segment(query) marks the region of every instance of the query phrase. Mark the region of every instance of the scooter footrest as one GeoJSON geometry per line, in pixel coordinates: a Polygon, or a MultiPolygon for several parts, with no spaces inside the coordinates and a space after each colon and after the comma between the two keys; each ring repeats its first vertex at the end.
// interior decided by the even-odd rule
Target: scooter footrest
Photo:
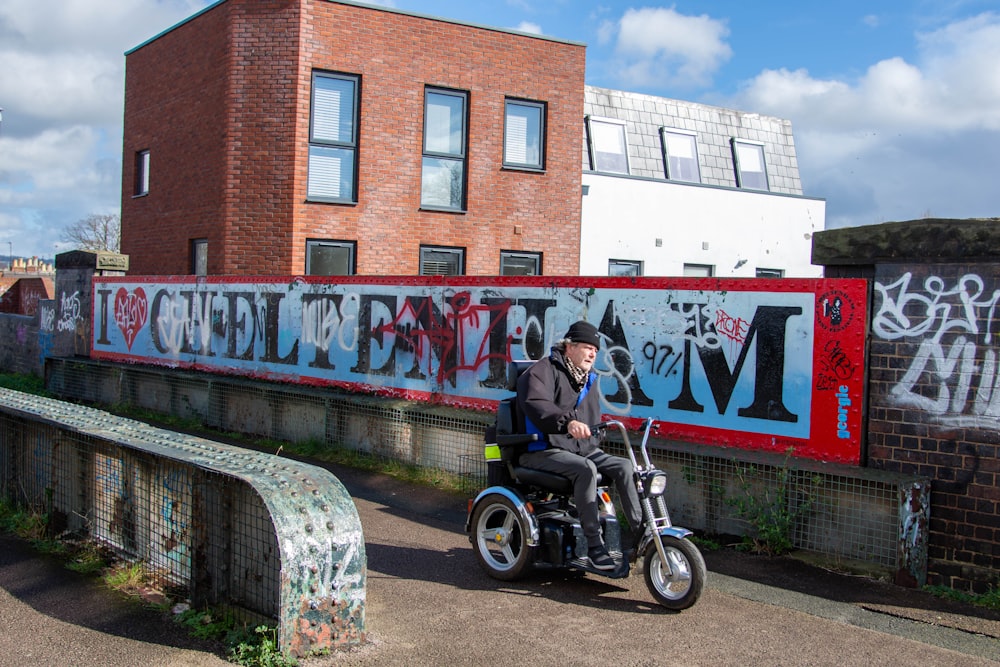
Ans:
{"type": "Polygon", "coordinates": [[[566,566],[614,579],[627,577],[629,574],[629,563],[623,559],[618,554],[614,559],[617,566],[616,570],[602,570],[595,567],[588,558],[573,558],[566,561],[566,566]]]}

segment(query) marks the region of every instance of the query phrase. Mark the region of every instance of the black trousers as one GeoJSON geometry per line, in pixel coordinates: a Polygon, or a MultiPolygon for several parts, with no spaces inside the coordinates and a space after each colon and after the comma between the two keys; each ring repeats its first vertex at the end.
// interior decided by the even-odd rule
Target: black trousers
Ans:
{"type": "Polygon", "coordinates": [[[622,502],[624,513],[631,529],[636,530],[641,522],[642,510],[633,478],[634,469],[630,460],[608,454],[602,450],[598,450],[586,457],[558,448],[551,447],[545,450],[525,453],[520,456],[519,463],[523,466],[563,475],[573,481],[574,501],[578,511],[582,529],[590,547],[602,545],[597,498],[597,473],[600,472],[603,478],[614,482],[622,502]]]}

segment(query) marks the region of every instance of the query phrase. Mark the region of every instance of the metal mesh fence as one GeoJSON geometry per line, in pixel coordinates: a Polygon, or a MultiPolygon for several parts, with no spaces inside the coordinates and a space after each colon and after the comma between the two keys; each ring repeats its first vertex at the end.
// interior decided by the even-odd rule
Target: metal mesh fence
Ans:
{"type": "Polygon", "coordinates": [[[87,407],[0,388],[0,489],[6,502],[27,510],[47,534],[34,537],[68,538],[95,543],[128,562],[141,564],[148,581],[184,591],[195,606],[228,606],[236,619],[249,623],[277,621],[280,644],[300,657],[306,650],[348,646],[364,640],[365,553],[360,522],[353,501],[328,471],[308,464],[163,429],[87,407]]]}
{"type": "MultiPolygon", "coordinates": [[[[51,390],[72,399],[121,403],[197,420],[210,427],[293,442],[316,441],[322,446],[340,446],[368,456],[419,466],[458,476],[464,491],[474,493],[487,484],[482,435],[494,415],[383,397],[362,396],[325,389],[148,368],[55,360],[50,362],[49,383],[51,390]]],[[[785,521],[791,545],[839,558],[864,561],[894,568],[898,561],[900,485],[908,481],[863,469],[845,469],[771,455],[658,441],[651,449],[653,461],[669,474],[668,506],[675,524],[717,535],[752,536],[762,529],[759,511],[770,509],[774,521],[785,521]]],[[[609,440],[606,450],[624,455],[622,444],[609,440]]]]}
{"type": "MultiPolygon", "coordinates": [[[[790,546],[846,560],[856,560],[895,569],[898,559],[898,508],[901,480],[875,471],[857,470],[850,475],[822,469],[822,465],[776,455],[730,450],[673,443],[652,442],[649,455],[653,463],[668,474],[667,503],[673,523],[711,534],[762,539],[761,531],[783,530],[790,546]]],[[[609,441],[604,448],[611,453],[625,455],[623,443],[609,441]]]]}
{"type": "Polygon", "coordinates": [[[141,563],[150,582],[186,590],[197,604],[225,604],[259,617],[273,618],[278,605],[280,567],[274,530],[268,513],[259,496],[247,486],[225,477],[111,442],[0,414],[0,458],[3,466],[2,495],[9,502],[45,519],[46,537],[53,539],[69,538],[94,542],[125,561],[141,563]],[[193,554],[200,554],[197,567],[193,561],[193,554]]]}

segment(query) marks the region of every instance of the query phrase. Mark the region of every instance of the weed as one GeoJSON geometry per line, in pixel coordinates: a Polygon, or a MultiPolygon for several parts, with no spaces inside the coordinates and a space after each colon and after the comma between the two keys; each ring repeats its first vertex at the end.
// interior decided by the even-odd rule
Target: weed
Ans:
{"type": "Polygon", "coordinates": [[[175,616],[174,620],[188,629],[194,637],[207,640],[224,640],[238,625],[232,614],[227,612],[215,612],[211,610],[202,610],[188,609],[175,616]]]}
{"type": "Polygon", "coordinates": [[[793,487],[792,472],[787,463],[793,452],[791,448],[787,451],[783,464],[775,468],[773,479],[770,484],[767,476],[755,465],[740,465],[736,467],[736,481],[741,494],[734,497],[724,497],[725,502],[735,509],[739,517],[751,524],[751,533],[743,537],[743,547],[750,551],[772,555],[782,555],[794,549],[793,532],[797,522],[809,512],[814,502],[813,492],[822,484],[822,478],[816,474],[809,478],[808,487],[804,493],[797,493],[793,487]]]}
{"type": "Polygon", "coordinates": [[[704,552],[719,551],[723,546],[716,540],[703,536],[692,535],[688,538],[698,547],[700,551],[704,552]]]}
{"type": "Polygon", "coordinates": [[[10,533],[33,542],[43,539],[46,533],[47,521],[46,515],[35,512],[30,512],[23,508],[15,506],[4,499],[0,499],[0,530],[6,533],[10,533]]]}
{"type": "Polygon", "coordinates": [[[230,661],[250,667],[291,667],[299,664],[294,658],[286,656],[279,649],[276,629],[265,625],[256,626],[252,631],[244,631],[228,638],[230,647],[227,655],[230,661]]]}
{"type": "Polygon", "coordinates": [[[943,586],[925,586],[924,589],[939,597],[988,608],[1000,610],[1000,589],[991,586],[991,590],[986,593],[978,594],[959,591],[943,586]]]}
{"type": "Polygon", "coordinates": [[[175,622],[183,625],[197,638],[208,640],[222,641],[228,646],[227,657],[232,662],[250,667],[291,667],[299,664],[294,658],[286,656],[281,652],[277,639],[277,629],[266,625],[259,625],[251,629],[241,625],[231,613],[226,611],[202,610],[189,609],[175,616],[175,622]]]}
{"type": "Polygon", "coordinates": [[[65,567],[75,572],[86,575],[96,575],[105,570],[108,566],[108,561],[103,553],[95,544],[87,542],[79,543],[73,550],[65,567]]]}
{"type": "Polygon", "coordinates": [[[105,574],[104,577],[105,584],[112,589],[127,593],[137,591],[144,587],[146,583],[146,570],[144,564],[140,562],[120,562],[111,566],[105,574]]]}

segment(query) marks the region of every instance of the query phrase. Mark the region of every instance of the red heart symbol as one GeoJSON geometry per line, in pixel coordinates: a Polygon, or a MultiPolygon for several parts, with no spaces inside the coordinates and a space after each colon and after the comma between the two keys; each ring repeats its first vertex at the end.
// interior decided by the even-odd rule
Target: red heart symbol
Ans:
{"type": "Polygon", "coordinates": [[[122,286],[116,293],[114,304],[114,320],[123,333],[127,345],[130,351],[137,334],[147,322],[147,299],[144,291],[140,286],[130,293],[122,286]]]}

